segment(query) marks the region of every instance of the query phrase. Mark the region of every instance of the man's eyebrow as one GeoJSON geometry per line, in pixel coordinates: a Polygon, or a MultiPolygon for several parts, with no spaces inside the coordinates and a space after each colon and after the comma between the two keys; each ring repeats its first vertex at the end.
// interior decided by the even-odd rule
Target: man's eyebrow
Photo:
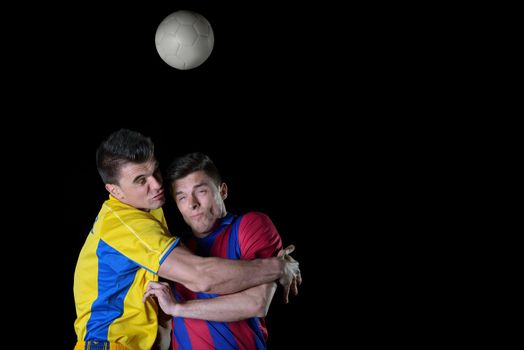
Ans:
{"type": "MultiPolygon", "coordinates": [[[[207,186],[208,184],[207,182],[203,182],[201,183],[200,183],[194,186],[193,189],[199,188],[200,187],[207,186]]],[[[175,196],[180,195],[178,194],[183,194],[183,192],[181,191],[177,191],[175,194],[175,196]]]]}
{"type": "MultiPolygon", "coordinates": [[[[145,174],[140,174],[138,175],[133,179],[133,183],[137,183],[138,181],[141,177],[145,177],[147,175],[145,174]]],[[[157,161],[155,161],[154,166],[154,172],[156,172],[159,168],[159,162],[157,161]]]]}
{"type": "Polygon", "coordinates": [[[145,177],[145,176],[144,174],[140,174],[133,179],[133,183],[137,183],[138,182],[140,178],[145,177]]]}

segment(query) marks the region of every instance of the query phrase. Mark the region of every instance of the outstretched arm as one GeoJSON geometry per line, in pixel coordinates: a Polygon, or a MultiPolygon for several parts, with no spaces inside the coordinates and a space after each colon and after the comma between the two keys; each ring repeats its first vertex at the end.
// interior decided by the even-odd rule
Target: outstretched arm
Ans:
{"type": "MultiPolygon", "coordinates": [[[[158,276],[183,284],[192,291],[221,294],[230,294],[256,286],[278,280],[287,292],[300,273],[298,262],[292,259],[287,259],[286,255],[292,251],[294,247],[285,248],[288,253],[281,256],[263,259],[245,260],[234,260],[211,257],[204,258],[193,254],[186,247],[179,245],[168,255],[158,270],[158,276]]],[[[285,301],[288,295],[284,295],[285,301]]]]}
{"type": "Polygon", "coordinates": [[[150,282],[144,295],[143,301],[150,296],[156,297],[160,306],[165,313],[171,316],[223,322],[232,322],[254,317],[265,317],[276,289],[276,283],[267,283],[233,294],[225,295],[210,299],[202,299],[192,300],[181,303],[176,302],[169,285],[164,282],[150,282]]]}

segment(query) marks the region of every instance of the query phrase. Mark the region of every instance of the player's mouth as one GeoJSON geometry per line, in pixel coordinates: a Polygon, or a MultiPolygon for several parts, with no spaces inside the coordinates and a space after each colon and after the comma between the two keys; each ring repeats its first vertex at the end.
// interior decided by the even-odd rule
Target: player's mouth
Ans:
{"type": "Polygon", "coordinates": [[[159,200],[163,198],[164,196],[164,191],[162,191],[151,199],[155,200],[159,200]]]}
{"type": "Polygon", "coordinates": [[[192,218],[190,219],[197,220],[202,217],[203,214],[202,213],[198,213],[200,214],[197,214],[190,216],[192,218]]]}

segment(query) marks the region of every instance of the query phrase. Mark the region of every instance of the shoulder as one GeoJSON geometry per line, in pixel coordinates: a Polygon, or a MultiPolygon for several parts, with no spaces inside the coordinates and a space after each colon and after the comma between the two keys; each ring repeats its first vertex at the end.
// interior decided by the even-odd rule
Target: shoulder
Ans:
{"type": "Polygon", "coordinates": [[[239,227],[239,234],[242,236],[255,236],[262,235],[273,234],[277,233],[276,229],[274,225],[269,216],[264,213],[258,212],[249,212],[244,214],[241,220],[239,227]]]}
{"type": "Polygon", "coordinates": [[[162,221],[163,215],[162,211],[158,211],[154,213],[147,212],[122,204],[104,202],[104,208],[106,212],[103,219],[103,229],[105,232],[117,230],[122,233],[126,231],[136,233],[147,231],[166,231],[167,229],[162,221]]]}
{"type": "Polygon", "coordinates": [[[245,214],[244,214],[240,223],[241,227],[247,228],[251,227],[255,227],[269,225],[273,226],[273,223],[269,217],[269,216],[264,213],[260,212],[249,212],[245,214]]]}
{"type": "Polygon", "coordinates": [[[269,257],[275,255],[277,250],[281,248],[281,238],[276,228],[268,215],[260,212],[249,212],[244,215],[240,224],[238,235],[240,245],[243,258],[250,259],[260,257],[269,257]]]}

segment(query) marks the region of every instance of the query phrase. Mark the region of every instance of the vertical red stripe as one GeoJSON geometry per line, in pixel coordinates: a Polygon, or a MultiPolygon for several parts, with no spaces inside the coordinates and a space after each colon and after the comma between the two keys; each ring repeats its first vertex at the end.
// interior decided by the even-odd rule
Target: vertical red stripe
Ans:
{"type": "Polygon", "coordinates": [[[179,349],[178,344],[178,343],[172,334],[172,340],[171,345],[173,350],[177,350],[179,349]]]}
{"type": "Polygon", "coordinates": [[[210,256],[220,257],[224,258],[228,258],[227,254],[228,242],[231,229],[232,226],[227,226],[226,231],[216,237],[214,242],[210,250],[210,256]]]}
{"type": "Polygon", "coordinates": [[[256,349],[256,344],[254,339],[255,335],[248,325],[246,321],[240,321],[238,322],[230,322],[228,325],[234,336],[239,349],[240,350],[251,350],[256,349]]]}
{"type": "Polygon", "coordinates": [[[189,336],[192,347],[194,350],[201,349],[203,350],[208,349],[214,349],[214,343],[208,328],[207,322],[203,320],[189,319],[185,319],[185,323],[189,336]]]}

